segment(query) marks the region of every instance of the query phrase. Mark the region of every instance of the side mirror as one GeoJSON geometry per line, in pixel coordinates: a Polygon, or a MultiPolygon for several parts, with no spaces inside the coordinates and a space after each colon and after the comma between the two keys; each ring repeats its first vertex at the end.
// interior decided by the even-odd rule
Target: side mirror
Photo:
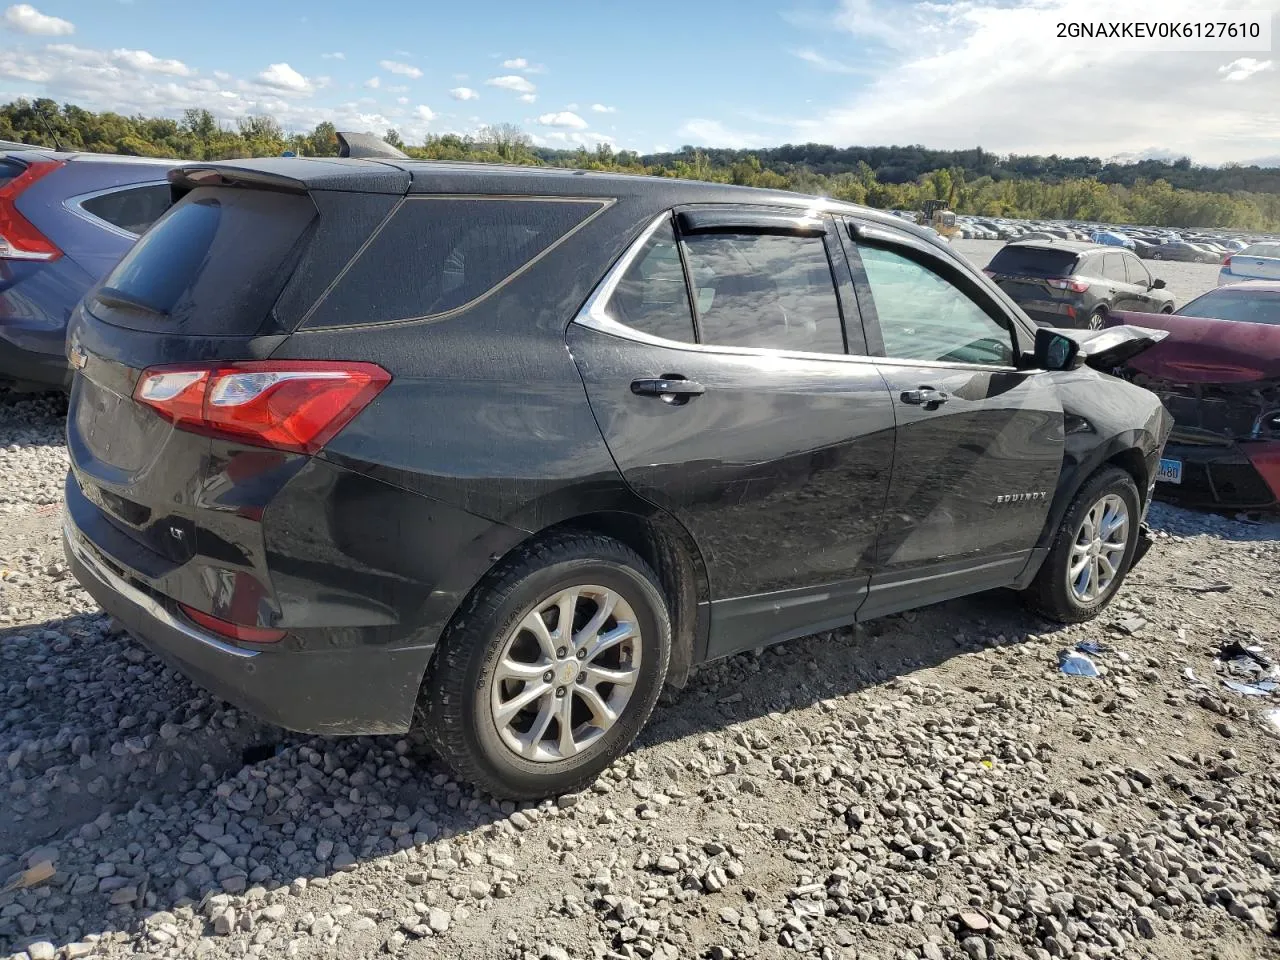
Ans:
{"type": "Polygon", "coordinates": [[[1167,286],[1165,280],[1159,278],[1155,278],[1152,283],[1152,289],[1163,289],[1167,286]]]}
{"type": "Polygon", "coordinates": [[[1055,371],[1073,369],[1080,365],[1079,346],[1074,340],[1049,328],[1041,328],[1036,331],[1034,357],[1036,368],[1055,371]]]}

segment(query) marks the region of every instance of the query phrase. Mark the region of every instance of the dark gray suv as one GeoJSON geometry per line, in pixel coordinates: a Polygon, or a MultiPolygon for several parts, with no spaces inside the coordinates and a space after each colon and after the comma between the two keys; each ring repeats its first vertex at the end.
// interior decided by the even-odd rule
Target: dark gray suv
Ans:
{"type": "Polygon", "coordinates": [[[1154,277],[1138,257],[1124,248],[1071,241],[1038,240],[1010,243],[997,252],[984,271],[1039,325],[1097,330],[1103,328],[1106,316],[1113,311],[1173,313],[1174,297],[1165,288],[1165,281],[1154,277]]]}
{"type": "Polygon", "coordinates": [[[158,654],[220,695],[285,727],[329,735],[404,731],[417,719],[454,769],[496,795],[534,798],[578,789],[626,749],[648,718],[664,682],[682,683],[691,665],[765,644],[990,588],[1015,587],[1043,615],[1063,622],[1092,618],[1109,602],[1143,549],[1142,522],[1170,421],[1154,394],[1103,373],[1152,340],[1134,327],[1076,336],[1036,328],[1011,300],[946,245],[884,213],[817,198],[678,180],[437,162],[281,159],[188,164],[171,177],[178,200],[79,307],[72,320],[65,539],[72,569],[87,591],[158,654]]]}

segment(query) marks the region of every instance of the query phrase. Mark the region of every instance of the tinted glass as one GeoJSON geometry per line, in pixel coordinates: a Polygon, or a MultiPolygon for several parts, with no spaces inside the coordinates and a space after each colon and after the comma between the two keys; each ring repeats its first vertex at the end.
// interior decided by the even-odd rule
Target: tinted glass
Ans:
{"type": "Polygon", "coordinates": [[[1141,262],[1135,257],[1124,257],[1124,261],[1127,273],[1128,282],[1140,285],[1146,287],[1150,287],[1151,281],[1151,277],[1149,272],[1141,262]]]}
{"type": "Polygon", "coordinates": [[[129,187],[103,194],[83,201],[80,206],[83,210],[119,228],[140,235],[171,206],[171,192],[168,183],[129,187]]]}
{"type": "Polygon", "coordinates": [[[908,258],[883,249],[863,246],[859,251],[868,280],[888,358],[1011,365],[1013,358],[1011,334],[972,299],[940,275],[908,258]]]}
{"type": "Polygon", "coordinates": [[[158,329],[174,333],[208,335],[246,335],[259,331],[292,269],[294,252],[316,212],[306,196],[261,191],[203,188],[191,192],[150,228],[118,264],[91,305],[94,314],[109,323],[139,329],[158,329]]]}
{"type": "Polygon", "coordinates": [[[685,239],[703,343],[825,353],[845,353],[838,302],[823,239],[819,237],[736,234],[696,234],[685,239]]]}
{"type": "Polygon", "coordinates": [[[682,265],[672,224],[668,221],[648,240],[622,277],[610,299],[606,309],[612,319],[649,335],[677,341],[694,342],[694,330],[682,265]]]}
{"type": "Polygon", "coordinates": [[[1211,291],[1192,301],[1177,311],[1181,315],[1233,321],[1267,324],[1280,324],[1280,293],[1269,291],[1252,291],[1228,286],[1211,291]]]}
{"type": "Polygon", "coordinates": [[[351,325],[439,315],[464,306],[495,289],[602,207],[599,201],[457,198],[419,198],[406,201],[307,322],[307,326],[351,325]]]}
{"type": "Polygon", "coordinates": [[[1076,271],[1077,255],[1069,251],[1012,246],[1006,246],[997,252],[988,265],[988,270],[999,275],[1017,277],[1068,277],[1076,271]]]}
{"type": "Polygon", "coordinates": [[[1240,255],[1257,257],[1262,258],[1280,258],[1280,244],[1270,243],[1260,243],[1249,245],[1240,251],[1240,255]]]}
{"type": "Polygon", "coordinates": [[[1127,278],[1122,256],[1119,254],[1107,254],[1104,256],[1103,269],[1103,276],[1107,279],[1120,282],[1127,282],[1127,278]]]}

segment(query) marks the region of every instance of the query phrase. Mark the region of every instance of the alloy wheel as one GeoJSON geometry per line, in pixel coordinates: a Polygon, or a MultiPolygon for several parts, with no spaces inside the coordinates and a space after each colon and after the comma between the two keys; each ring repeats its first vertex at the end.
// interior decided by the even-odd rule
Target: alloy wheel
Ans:
{"type": "Polygon", "coordinates": [[[1067,571],[1067,583],[1073,597],[1081,604],[1092,604],[1109,591],[1120,572],[1128,542],[1130,521],[1128,508],[1122,498],[1114,494],[1108,494],[1097,501],[1087,512],[1075,534],[1067,571]]]}
{"type": "Polygon", "coordinates": [[[534,605],[509,633],[489,681],[491,717],[504,745],[516,755],[529,761],[554,762],[569,759],[591,748],[617,723],[631,698],[639,676],[643,640],[633,608],[615,591],[597,585],[578,585],[562,589],[534,605]]]}

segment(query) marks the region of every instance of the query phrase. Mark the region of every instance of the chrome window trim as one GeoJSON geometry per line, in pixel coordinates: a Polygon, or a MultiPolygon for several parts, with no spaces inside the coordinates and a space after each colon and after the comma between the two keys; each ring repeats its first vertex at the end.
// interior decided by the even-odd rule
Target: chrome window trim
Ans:
{"type": "Polygon", "coordinates": [[[1019,372],[1017,367],[954,362],[913,360],[863,355],[822,353],[707,344],[671,340],[653,335],[621,323],[607,313],[607,304],[622,278],[653,234],[665,223],[673,223],[673,210],[668,210],[651,221],[597,285],[572,322],[595,331],[635,342],[658,347],[718,355],[783,359],[832,361],[859,364],[885,363],[894,365],[994,372],[1019,372]]]}
{"type": "Polygon", "coordinates": [[[82,204],[87,201],[110,194],[126,190],[147,187],[168,186],[168,181],[163,179],[155,181],[144,181],[125,184],[120,184],[67,198],[63,202],[64,208],[69,212],[104,230],[126,239],[136,241],[141,235],[124,229],[91,213],[83,208],[82,204]]]}

